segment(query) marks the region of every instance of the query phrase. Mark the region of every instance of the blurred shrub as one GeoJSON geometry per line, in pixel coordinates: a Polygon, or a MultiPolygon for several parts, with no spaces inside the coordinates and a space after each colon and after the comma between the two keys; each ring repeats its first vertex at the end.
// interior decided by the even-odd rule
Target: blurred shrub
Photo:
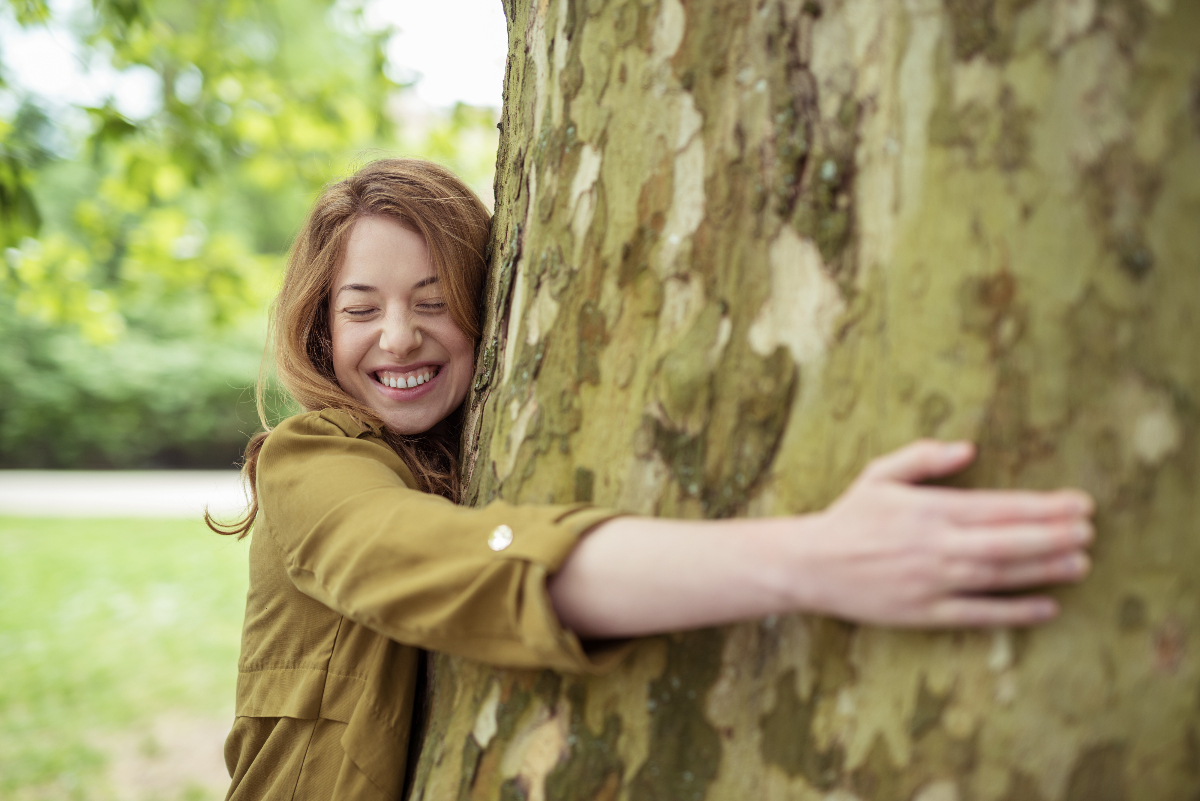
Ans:
{"type": "Polygon", "coordinates": [[[91,467],[230,466],[257,424],[252,395],[262,351],[266,305],[274,291],[286,248],[321,185],[373,157],[400,152],[434,158],[461,173],[487,197],[497,142],[493,110],[460,107],[447,114],[423,114],[408,124],[400,118],[405,88],[387,79],[383,66],[388,30],[370,30],[354,2],[323,0],[97,0],[89,5],[65,6],[60,19],[39,0],[8,0],[9,25],[52,25],[71,36],[85,62],[99,59],[157,89],[138,118],[112,97],[84,108],[0,86],[0,142],[0,244],[6,248],[0,282],[0,467],[91,467]]]}
{"type": "Polygon", "coordinates": [[[0,301],[0,437],[0,468],[25,467],[39,468],[230,467],[237,461],[248,434],[258,429],[252,386],[261,353],[263,330],[252,318],[211,332],[204,324],[203,310],[187,309],[184,303],[171,304],[169,320],[138,320],[114,341],[98,345],[76,327],[56,325],[15,314],[11,300],[0,301]],[[196,337],[186,329],[189,321],[209,337],[196,337]]]}

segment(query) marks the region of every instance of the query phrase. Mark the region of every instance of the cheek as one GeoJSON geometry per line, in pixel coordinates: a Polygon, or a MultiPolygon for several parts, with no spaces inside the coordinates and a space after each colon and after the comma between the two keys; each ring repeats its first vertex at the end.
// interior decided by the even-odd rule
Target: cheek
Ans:
{"type": "Polygon", "coordinates": [[[350,376],[356,369],[359,360],[356,345],[352,337],[348,335],[345,329],[334,324],[330,324],[331,359],[335,375],[340,379],[350,376]]]}

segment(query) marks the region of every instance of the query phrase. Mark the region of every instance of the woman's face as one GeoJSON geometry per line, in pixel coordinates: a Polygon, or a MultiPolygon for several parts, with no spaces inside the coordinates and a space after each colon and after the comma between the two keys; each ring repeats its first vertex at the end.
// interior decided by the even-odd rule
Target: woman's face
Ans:
{"type": "Polygon", "coordinates": [[[418,434],[429,430],[456,410],[465,398],[474,370],[472,341],[457,327],[450,313],[423,238],[389,217],[361,217],[351,229],[343,263],[334,278],[329,308],[333,368],[341,389],[374,410],[390,429],[401,434],[418,434]]]}

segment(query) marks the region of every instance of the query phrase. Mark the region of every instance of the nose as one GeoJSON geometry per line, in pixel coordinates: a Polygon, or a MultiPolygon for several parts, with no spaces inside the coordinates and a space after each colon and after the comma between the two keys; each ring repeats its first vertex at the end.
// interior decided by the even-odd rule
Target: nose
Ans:
{"type": "Polygon", "coordinates": [[[404,357],[421,347],[423,339],[423,334],[415,315],[406,314],[402,312],[397,312],[386,316],[380,334],[380,345],[381,349],[398,357],[404,357]]]}

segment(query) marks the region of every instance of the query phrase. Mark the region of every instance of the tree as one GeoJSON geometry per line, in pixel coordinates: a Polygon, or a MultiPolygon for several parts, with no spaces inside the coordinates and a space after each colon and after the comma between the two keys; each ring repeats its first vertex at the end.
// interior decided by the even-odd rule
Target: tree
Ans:
{"type": "Polygon", "coordinates": [[[1011,487],[1084,486],[1098,499],[1096,569],[1084,584],[1061,592],[1062,618],[1035,631],[897,632],[796,616],[645,641],[613,675],[595,678],[500,670],[441,656],[433,662],[431,706],[412,799],[793,799],[1075,801],[1194,799],[1200,791],[1199,559],[1200,364],[1191,345],[1200,338],[1200,4],[999,0],[894,3],[781,0],[507,0],[510,52],[498,173],[489,315],[465,443],[471,500],[591,501],[641,513],[685,517],[794,513],[823,507],[873,455],[922,435],[978,440],[982,457],[958,484],[1011,487]]]}

